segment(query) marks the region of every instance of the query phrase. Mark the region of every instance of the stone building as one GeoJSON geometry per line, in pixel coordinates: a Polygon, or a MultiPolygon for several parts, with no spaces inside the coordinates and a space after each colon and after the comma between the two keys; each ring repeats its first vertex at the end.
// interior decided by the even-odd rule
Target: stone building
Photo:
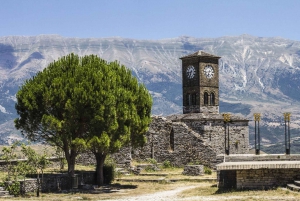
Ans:
{"type": "Polygon", "coordinates": [[[147,142],[144,147],[132,150],[128,147],[123,149],[118,153],[114,155],[118,162],[128,163],[131,159],[140,160],[149,158],[153,158],[160,162],[168,160],[174,165],[179,166],[191,163],[200,163],[214,168],[216,164],[223,161],[218,161],[217,155],[225,153],[225,149],[231,154],[245,154],[249,152],[249,137],[248,120],[231,114],[229,119],[224,122],[224,116],[219,113],[219,70],[218,61],[220,57],[209,54],[202,51],[198,51],[194,53],[180,58],[182,61],[183,114],[178,114],[165,117],[158,116],[154,116],[150,125],[149,130],[146,134],[147,138],[147,142]]]}

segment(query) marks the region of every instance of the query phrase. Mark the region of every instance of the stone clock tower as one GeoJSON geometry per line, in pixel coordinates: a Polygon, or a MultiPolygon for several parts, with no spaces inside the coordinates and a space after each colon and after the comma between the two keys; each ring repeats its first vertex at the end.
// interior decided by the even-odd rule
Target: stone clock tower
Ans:
{"type": "Polygon", "coordinates": [[[183,97],[183,113],[210,113],[219,114],[219,70],[218,61],[220,57],[206,53],[202,51],[198,51],[194,53],[180,58],[182,61],[182,75],[183,97]]]}

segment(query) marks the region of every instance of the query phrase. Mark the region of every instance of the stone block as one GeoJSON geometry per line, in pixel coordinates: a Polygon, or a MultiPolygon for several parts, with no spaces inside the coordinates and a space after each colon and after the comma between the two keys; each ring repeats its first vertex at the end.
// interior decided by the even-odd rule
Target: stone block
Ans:
{"type": "Polygon", "coordinates": [[[183,175],[187,175],[194,176],[203,175],[204,173],[204,166],[202,165],[185,165],[184,167],[184,171],[182,173],[183,175]]]}

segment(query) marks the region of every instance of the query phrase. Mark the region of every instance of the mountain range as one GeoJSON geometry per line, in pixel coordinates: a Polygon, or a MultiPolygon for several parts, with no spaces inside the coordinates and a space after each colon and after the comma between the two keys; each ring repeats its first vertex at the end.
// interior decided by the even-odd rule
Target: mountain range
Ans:
{"type": "MultiPolygon", "coordinates": [[[[227,36],[216,38],[197,38],[185,36],[158,40],[140,40],[116,37],[108,38],[68,38],[57,35],[39,35],[37,36],[10,36],[0,37],[0,143],[6,144],[16,139],[22,139],[20,132],[15,129],[13,121],[17,116],[14,108],[16,100],[15,95],[24,81],[43,69],[51,62],[72,52],[81,56],[91,54],[95,54],[108,61],[118,60],[122,64],[131,69],[134,75],[145,84],[153,97],[154,103],[151,114],[164,116],[176,113],[182,113],[181,61],[179,58],[200,50],[222,57],[219,61],[220,75],[220,112],[229,112],[241,115],[253,121],[253,113],[261,113],[261,129],[262,143],[266,144],[275,143],[284,139],[284,127],[283,112],[291,112],[291,138],[299,136],[300,118],[300,42],[277,37],[257,37],[249,35],[227,36]]],[[[254,122],[250,121],[250,137],[252,144],[254,132],[253,126],[254,122]]]]}

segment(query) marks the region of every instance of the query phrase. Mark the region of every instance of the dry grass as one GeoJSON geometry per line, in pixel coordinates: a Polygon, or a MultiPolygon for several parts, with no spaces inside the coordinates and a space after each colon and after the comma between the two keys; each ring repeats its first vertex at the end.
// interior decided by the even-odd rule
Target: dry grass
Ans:
{"type": "Polygon", "coordinates": [[[149,194],[173,189],[187,185],[187,183],[175,183],[167,184],[151,183],[129,182],[118,182],[120,183],[115,183],[111,185],[111,191],[105,191],[101,190],[101,188],[91,193],[74,192],[72,193],[61,193],[57,194],[53,193],[41,193],[39,198],[35,197],[35,194],[29,194],[28,198],[20,197],[12,198],[9,200],[31,200],[29,201],[38,200],[48,200],[57,201],[80,200],[102,200],[121,199],[126,197],[137,196],[145,194],[149,194]]]}
{"type": "Polygon", "coordinates": [[[273,190],[242,191],[233,190],[229,191],[223,191],[218,189],[215,184],[210,183],[206,182],[201,183],[181,182],[172,183],[164,184],[157,183],[127,182],[121,182],[112,184],[110,190],[105,190],[100,188],[96,190],[89,193],[85,192],[77,192],[61,193],[57,194],[53,193],[42,193],[40,198],[35,197],[35,194],[31,194],[27,197],[22,197],[12,198],[8,200],[31,200],[29,201],[38,200],[65,201],[70,200],[98,200],[125,199],[129,197],[136,196],[142,196],[146,194],[151,194],[175,189],[180,187],[189,186],[193,186],[197,185],[198,187],[183,191],[183,192],[178,194],[174,200],[237,200],[249,201],[272,200],[300,200],[300,193],[284,190],[280,188],[273,190]]]}
{"type": "Polygon", "coordinates": [[[124,176],[122,175],[121,175],[117,178],[126,179],[158,179],[164,177],[162,178],[169,179],[179,179],[183,180],[196,179],[212,179],[217,177],[217,176],[216,172],[212,172],[211,176],[207,174],[199,176],[192,176],[182,175],[183,169],[184,168],[162,168],[158,171],[150,171],[142,170],[140,174],[142,175],[135,175],[133,174],[124,176]]]}
{"type": "MultiPolygon", "coordinates": [[[[37,198],[34,193],[29,194],[28,197],[6,198],[0,198],[0,200],[31,200],[29,201],[38,200],[62,201],[73,200],[100,200],[123,199],[134,196],[140,196],[174,189],[186,186],[197,186],[193,189],[183,191],[176,196],[174,200],[180,199],[187,200],[244,200],[248,201],[269,200],[300,200],[300,193],[290,191],[279,188],[272,190],[262,190],[250,191],[246,190],[242,191],[234,190],[221,190],[217,188],[216,183],[204,182],[192,182],[196,179],[216,178],[216,174],[214,171],[212,175],[194,176],[190,176],[182,175],[183,168],[169,168],[163,169],[163,167],[160,171],[150,172],[143,170],[142,172],[143,176],[139,175],[120,176],[121,179],[138,179],[149,180],[162,179],[162,182],[133,182],[119,181],[114,183],[107,188],[100,188],[96,190],[88,192],[75,192],[53,193],[41,193],[41,197],[37,198]],[[181,182],[163,182],[172,179],[186,180],[181,182]]],[[[91,171],[95,170],[95,166],[85,166],[75,165],[77,171],[91,171]]],[[[44,146],[39,146],[31,145],[34,149],[40,153],[43,153],[44,146]]],[[[58,168],[47,168],[46,172],[50,173],[53,172],[59,172],[58,168]]],[[[0,172],[0,181],[7,174],[4,172],[0,172]]],[[[66,164],[64,171],[68,170],[66,164]]],[[[3,146],[0,146],[1,151],[3,146]]]]}
{"type": "Polygon", "coordinates": [[[286,189],[280,188],[278,188],[271,190],[221,190],[217,188],[217,185],[213,185],[205,182],[200,186],[196,188],[184,191],[178,195],[178,197],[183,198],[189,198],[194,201],[194,198],[199,198],[197,199],[202,200],[202,198],[208,198],[212,200],[241,200],[245,201],[256,200],[300,200],[300,193],[296,192],[293,192],[286,189]]]}

